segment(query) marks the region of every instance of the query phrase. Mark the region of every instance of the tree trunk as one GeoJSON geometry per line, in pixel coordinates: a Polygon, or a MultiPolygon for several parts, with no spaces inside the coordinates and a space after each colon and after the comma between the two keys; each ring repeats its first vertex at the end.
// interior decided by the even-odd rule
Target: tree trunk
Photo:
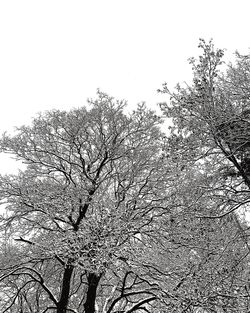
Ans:
{"type": "Polygon", "coordinates": [[[95,313],[95,304],[97,288],[101,277],[101,275],[98,275],[94,273],[90,273],[87,275],[88,287],[86,300],[84,304],[85,313],[95,313]]]}
{"type": "Polygon", "coordinates": [[[70,265],[67,265],[64,271],[63,278],[62,286],[61,291],[60,299],[57,306],[57,313],[66,313],[67,311],[67,309],[69,298],[70,289],[71,279],[74,267],[70,265]]]}

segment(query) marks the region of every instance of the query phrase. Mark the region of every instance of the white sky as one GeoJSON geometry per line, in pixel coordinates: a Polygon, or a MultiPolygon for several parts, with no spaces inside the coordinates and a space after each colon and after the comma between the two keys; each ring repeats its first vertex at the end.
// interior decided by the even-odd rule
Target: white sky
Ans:
{"type": "MultiPolygon", "coordinates": [[[[200,37],[207,39],[213,38],[217,47],[228,49],[229,56],[236,49],[243,53],[249,53],[250,41],[249,37],[250,23],[249,15],[250,2],[242,0],[233,1],[227,0],[92,0],[0,0],[0,131],[9,130],[14,126],[27,123],[36,112],[54,108],[64,109],[85,105],[87,97],[94,97],[97,87],[117,98],[127,99],[131,107],[141,101],[146,101],[149,106],[154,106],[164,98],[155,91],[166,81],[172,86],[191,77],[191,70],[186,58],[198,55],[197,45],[200,37]]],[[[0,158],[0,173],[11,171],[15,168],[15,163],[11,163],[4,158],[0,158]]]]}

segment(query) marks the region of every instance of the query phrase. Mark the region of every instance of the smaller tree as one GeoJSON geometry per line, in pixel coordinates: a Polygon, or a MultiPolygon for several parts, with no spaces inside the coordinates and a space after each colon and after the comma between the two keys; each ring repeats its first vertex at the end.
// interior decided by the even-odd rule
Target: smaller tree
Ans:
{"type": "MultiPolygon", "coordinates": [[[[168,142],[168,152],[172,161],[176,163],[179,169],[180,192],[182,196],[179,203],[181,208],[188,208],[185,215],[181,209],[181,216],[177,219],[173,237],[177,245],[186,246],[193,245],[199,266],[195,271],[194,286],[203,286],[201,307],[205,310],[215,310],[220,307],[230,312],[248,312],[249,296],[245,288],[249,249],[248,242],[248,225],[242,221],[238,213],[247,208],[249,201],[249,187],[250,187],[248,166],[249,134],[249,64],[249,58],[236,54],[237,59],[235,65],[230,64],[223,74],[219,69],[222,64],[223,50],[214,48],[212,41],[208,43],[201,39],[199,46],[202,50],[202,54],[198,60],[190,59],[193,70],[193,83],[189,86],[177,86],[176,91],[171,93],[165,84],[162,91],[170,96],[170,103],[162,103],[161,107],[164,115],[172,120],[171,133],[168,142]],[[204,284],[202,277],[206,277],[209,285],[204,284]],[[190,233],[190,228],[196,239],[190,233]],[[198,250],[202,246],[204,251],[198,250]],[[193,187],[188,188],[187,183],[193,187]],[[229,274],[226,269],[231,269],[229,274]]],[[[190,296],[194,301],[193,303],[188,297],[186,305],[193,304],[198,298],[191,291],[190,296]]]]}

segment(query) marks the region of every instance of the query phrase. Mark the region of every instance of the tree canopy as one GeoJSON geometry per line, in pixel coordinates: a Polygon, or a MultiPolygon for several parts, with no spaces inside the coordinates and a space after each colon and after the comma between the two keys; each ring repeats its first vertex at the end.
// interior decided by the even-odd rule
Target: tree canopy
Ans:
{"type": "Polygon", "coordinates": [[[156,312],[186,313],[211,312],[249,312],[250,305],[248,268],[249,260],[249,227],[244,215],[248,208],[250,188],[250,105],[249,80],[250,58],[237,53],[235,63],[227,65],[226,70],[219,70],[223,62],[223,50],[214,48],[213,43],[200,40],[200,46],[203,54],[197,59],[189,59],[193,69],[193,81],[191,85],[179,86],[171,92],[165,83],[161,91],[171,97],[168,102],[160,104],[162,114],[158,115],[144,104],[139,104],[133,112],[125,113],[126,102],[117,100],[98,90],[96,99],[88,100],[87,106],[66,111],[53,110],[39,114],[30,125],[17,128],[15,134],[3,134],[0,140],[0,150],[13,156],[25,164],[27,168],[16,175],[0,175],[0,200],[4,210],[0,222],[2,238],[0,245],[0,304],[1,312],[17,313],[22,312],[92,313],[97,312],[109,313],[156,312]],[[169,131],[165,131],[166,121],[170,122],[169,131]]]}

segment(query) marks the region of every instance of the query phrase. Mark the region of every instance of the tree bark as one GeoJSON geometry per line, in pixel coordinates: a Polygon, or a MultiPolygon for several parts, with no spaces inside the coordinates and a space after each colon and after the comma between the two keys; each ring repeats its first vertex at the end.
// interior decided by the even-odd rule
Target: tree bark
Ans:
{"type": "Polygon", "coordinates": [[[71,283],[71,279],[74,268],[72,265],[67,265],[64,271],[63,278],[62,286],[61,291],[60,299],[57,306],[57,313],[66,313],[69,300],[70,287],[71,283]]]}
{"type": "Polygon", "coordinates": [[[95,304],[97,288],[101,277],[101,275],[98,275],[94,273],[90,273],[87,275],[88,287],[86,300],[84,304],[85,313],[95,313],[95,304]]]}

